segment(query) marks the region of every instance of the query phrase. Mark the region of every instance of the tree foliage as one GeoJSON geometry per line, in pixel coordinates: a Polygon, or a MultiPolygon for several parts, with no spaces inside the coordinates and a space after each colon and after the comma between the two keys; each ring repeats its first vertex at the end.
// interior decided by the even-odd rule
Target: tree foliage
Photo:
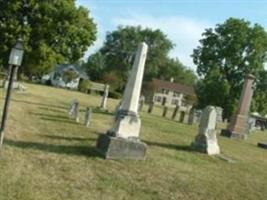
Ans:
{"type": "Polygon", "coordinates": [[[74,62],[81,58],[86,50],[93,42],[96,38],[96,26],[90,16],[89,18],[89,11],[83,7],[75,7],[75,0],[59,0],[55,1],[47,0],[42,1],[34,0],[0,0],[0,6],[1,10],[0,15],[0,38],[1,42],[0,57],[0,63],[6,66],[9,53],[15,42],[18,37],[22,37],[24,41],[25,54],[22,69],[28,75],[36,75],[46,73],[55,63],[70,62],[74,62]]]}
{"type": "Polygon", "coordinates": [[[194,62],[197,66],[197,73],[202,79],[201,83],[199,83],[198,94],[200,106],[204,106],[208,104],[218,105],[224,108],[226,118],[230,116],[234,109],[241,92],[243,82],[246,74],[251,73],[257,77],[264,69],[263,65],[267,57],[267,34],[264,29],[264,28],[257,24],[251,25],[250,22],[240,19],[230,18],[222,24],[216,25],[215,29],[207,29],[203,34],[203,39],[200,40],[200,45],[194,51],[192,56],[194,62]]]}
{"type": "Polygon", "coordinates": [[[195,81],[196,77],[193,72],[180,63],[178,59],[172,59],[167,56],[174,45],[161,30],[153,30],[149,28],[144,29],[139,26],[128,26],[124,27],[120,26],[117,30],[107,33],[106,39],[104,45],[97,53],[90,56],[87,63],[83,66],[87,69],[89,77],[93,80],[103,81],[112,79],[117,88],[116,89],[121,91],[122,90],[134,61],[134,57],[139,43],[145,41],[148,46],[148,51],[144,75],[144,81],[149,81],[153,78],[159,78],[167,80],[173,78],[178,82],[192,85],[195,81]]]}
{"type": "Polygon", "coordinates": [[[267,100],[266,102],[267,96],[267,71],[262,71],[260,72],[259,73],[256,82],[256,86],[253,97],[254,101],[252,101],[251,109],[254,111],[258,112],[263,115],[266,115],[267,113],[267,100]]]}

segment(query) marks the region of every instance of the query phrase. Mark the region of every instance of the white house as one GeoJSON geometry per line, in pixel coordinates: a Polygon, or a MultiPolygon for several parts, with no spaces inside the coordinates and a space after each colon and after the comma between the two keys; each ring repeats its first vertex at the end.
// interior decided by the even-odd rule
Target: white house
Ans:
{"type": "Polygon", "coordinates": [[[90,79],[89,78],[85,72],[77,65],[69,64],[60,64],[62,65],[58,65],[48,74],[43,76],[41,82],[44,84],[51,84],[52,86],[66,88],[70,89],[77,90],[81,81],[86,80],[90,79]]]}
{"type": "Polygon", "coordinates": [[[197,96],[196,95],[193,87],[177,83],[157,79],[153,79],[154,94],[153,95],[153,101],[155,105],[165,105],[169,107],[175,107],[176,105],[180,106],[181,109],[185,108],[189,109],[193,106],[191,102],[187,100],[187,96],[193,97],[197,96]]]}

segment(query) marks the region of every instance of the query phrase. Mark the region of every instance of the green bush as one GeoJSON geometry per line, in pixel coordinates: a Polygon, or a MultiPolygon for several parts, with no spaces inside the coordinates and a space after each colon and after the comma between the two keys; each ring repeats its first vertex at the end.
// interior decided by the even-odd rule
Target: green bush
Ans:
{"type": "Polygon", "coordinates": [[[91,81],[87,80],[83,80],[82,82],[81,80],[78,88],[79,91],[84,92],[86,93],[91,86],[92,85],[91,81]]]}
{"type": "Polygon", "coordinates": [[[112,98],[117,99],[121,99],[122,98],[122,94],[118,92],[114,91],[109,91],[109,97],[112,98]]]}

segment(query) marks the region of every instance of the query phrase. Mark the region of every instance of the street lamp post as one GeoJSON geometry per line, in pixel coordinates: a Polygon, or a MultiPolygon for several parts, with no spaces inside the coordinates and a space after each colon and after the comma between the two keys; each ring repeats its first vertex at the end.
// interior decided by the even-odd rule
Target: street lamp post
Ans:
{"type": "Polygon", "coordinates": [[[10,69],[8,77],[8,84],[7,91],[6,95],[3,109],[2,118],[0,129],[0,150],[1,148],[3,143],[4,137],[4,130],[6,125],[6,121],[8,113],[9,104],[10,102],[11,92],[13,87],[13,83],[15,72],[17,71],[16,69],[21,65],[24,51],[23,50],[23,43],[21,39],[18,39],[15,46],[12,49],[10,55],[8,64],[10,65],[10,69]]]}

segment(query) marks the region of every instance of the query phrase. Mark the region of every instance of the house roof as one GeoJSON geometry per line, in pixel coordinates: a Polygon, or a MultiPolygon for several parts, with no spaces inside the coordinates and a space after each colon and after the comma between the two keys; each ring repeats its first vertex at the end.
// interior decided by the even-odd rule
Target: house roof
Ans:
{"type": "Polygon", "coordinates": [[[162,88],[177,92],[189,95],[193,95],[194,96],[196,95],[195,92],[194,88],[192,86],[184,85],[179,83],[175,83],[171,82],[158,79],[153,79],[153,83],[157,90],[161,88],[162,88]]]}

